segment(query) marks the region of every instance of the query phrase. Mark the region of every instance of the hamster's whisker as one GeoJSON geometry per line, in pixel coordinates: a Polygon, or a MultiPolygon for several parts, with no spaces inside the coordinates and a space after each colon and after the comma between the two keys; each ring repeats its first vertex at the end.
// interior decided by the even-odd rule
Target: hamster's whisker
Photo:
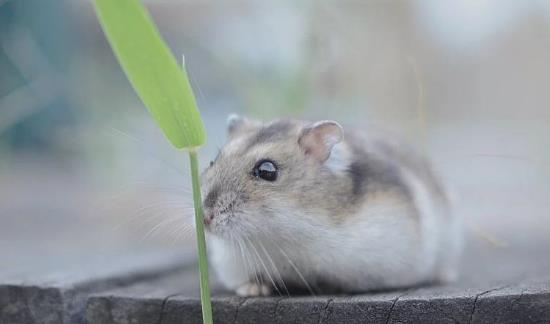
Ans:
{"type": "Polygon", "coordinates": [[[238,245],[239,249],[242,259],[247,274],[250,275],[251,271],[251,266],[245,254],[242,241],[240,239],[236,239],[235,242],[238,245]]]}
{"type": "Polygon", "coordinates": [[[287,296],[291,296],[288,289],[280,272],[278,268],[270,255],[265,247],[259,239],[258,241],[261,249],[262,249],[268,260],[271,264],[274,270],[279,278],[277,281],[281,284],[285,291],[287,296]]]}
{"type": "Polygon", "coordinates": [[[158,202],[142,208],[136,212],[124,213],[125,217],[114,227],[117,229],[131,225],[139,232],[143,232],[143,240],[149,238],[158,233],[165,233],[169,236],[176,237],[174,243],[181,233],[187,234],[193,226],[188,221],[192,219],[190,209],[179,202],[158,202]]]}
{"type": "MultiPolygon", "coordinates": [[[[266,277],[262,276],[261,266],[258,261],[259,260],[256,260],[254,255],[251,251],[250,247],[248,247],[248,251],[249,253],[248,255],[254,268],[255,274],[255,275],[258,279],[258,285],[263,285],[265,278],[266,277]]],[[[246,240],[245,242],[245,246],[249,246],[246,244],[246,240]]]]}
{"type": "Polygon", "coordinates": [[[156,215],[154,214],[148,214],[149,212],[153,212],[157,210],[165,211],[172,211],[176,215],[175,218],[184,219],[191,219],[194,214],[194,209],[186,205],[177,203],[161,203],[154,206],[150,206],[137,211],[134,215],[134,217],[147,217],[150,215],[156,215]]]}
{"type": "Polygon", "coordinates": [[[191,238],[195,237],[196,233],[194,227],[194,226],[186,224],[184,225],[186,226],[180,226],[179,230],[175,231],[173,235],[174,239],[173,238],[174,243],[180,238],[191,238]]]}
{"type": "Polygon", "coordinates": [[[165,211],[159,215],[159,218],[163,218],[163,220],[162,220],[156,224],[144,235],[143,239],[147,239],[161,227],[167,224],[168,223],[175,222],[179,219],[175,218],[166,218],[164,217],[168,211],[165,211]]]}
{"type": "Polygon", "coordinates": [[[229,237],[229,242],[232,246],[232,247],[231,251],[233,256],[233,260],[238,260],[237,251],[237,246],[235,240],[236,240],[233,234],[232,233],[228,235],[229,237]]]}
{"type": "Polygon", "coordinates": [[[141,192],[141,190],[145,189],[152,190],[156,190],[160,192],[168,192],[182,194],[187,194],[191,193],[191,189],[186,186],[172,185],[160,185],[156,182],[140,181],[133,181],[132,183],[120,189],[120,194],[122,194],[133,191],[137,192],[141,192]]]}
{"type": "Polygon", "coordinates": [[[291,259],[281,246],[278,244],[273,240],[271,240],[274,246],[278,248],[283,256],[287,259],[290,265],[294,270],[302,281],[310,293],[314,296],[316,295],[314,291],[311,286],[305,278],[301,271],[298,268],[291,259]]]}
{"type": "Polygon", "coordinates": [[[151,209],[158,208],[167,207],[171,206],[172,207],[179,207],[183,209],[190,209],[194,210],[189,205],[185,204],[180,201],[161,201],[163,202],[158,202],[150,204],[146,206],[144,206],[136,210],[136,213],[145,212],[151,209]]]}
{"type": "Polygon", "coordinates": [[[188,223],[182,222],[178,219],[177,224],[177,226],[174,226],[170,232],[169,231],[168,235],[172,236],[172,243],[175,243],[180,237],[187,238],[192,236],[194,228],[193,225],[188,223]]]}
{"type": "Polygon", "coordinates": [[[141,224],[144,227],[150,228],[151,226],[155,226],[158,222],[162,222],[168,219],[172,220],[175,222],[186,223],[190,218],[186,214],[176,210],[170,209],[164,209],[154,213],[141,215],[137,217],[133,217],[129,219],[131,221],[137,224],[141,224]]]}
{"type": "Polygon", "coordinates": [[[188,196],[191,192],[191,190],[185,187],[175,186],[160,186],[157,184],[149,183],[141,181],[136,181],[129,184],[125,185],[118,189],[117,189],[115,193],[107,194],[99,199],[101,203],[102,202],[121,200],[127,199],[128,196],[142,193],[158,192],[159,193],[168,193],[182,197],[188,196]]]}
{"type": "Polygon", "coordinates": [[[249,238],[245,237],[245,241],[246,239],[250,244],[259,261],[267,275],[273,286],[273,287],[277,292],[281,297],[282,295],[275,282],[270,272],[265,264],[263,259],[259,254],[256,248],[253,243],[249,238]]]}
{"type": "Polygon", "coordinates": [[[147,238],[151,236],[157,230],[162,226],[168,223],[174,222],[174,219],[168,218],[161,221],[154,226],[145,234],[144,238],[147,238]]]}
{"type": "Polygon", "coordinates": [[[240,238],[232,233],[229,234],[230,239],[234,245],[234,250],[238,249],[238,251],[233,251],[233,253],[239,252],[242,264],[243,262],[244,269],[247,274],[248,280],[253,280],[258,285],[260,285],[260,281],[258,277],[254,266],[254,269],[252,269],[252,265],[253,265],[243,247],[244,243],[240,238]],[[254,278],[252,278],[252,273],[254,273],[254,278]]]}
{"type": "Polygon", "coordinates": [[[249,267],[250,271],[254,272],[255,281],[258,286],[261,285],[261,281],[258,275],[258,272],[256,266],[252,261],[249,254],[247,254],[246,245],[244,241],[242,240],[238,240],[240,247],[241,245],[241,250],[249,267]]]}
{"type": "MultiPolygon", "coordinates": [[[[149,214],[149,209],[141,209],[136,211],[129,211],[115,212],[118,214],[122,214],[123,216],[118,223],[113,226],[114,230],[119,230],[123,227],[129,226],[127,225],[136,223],[141,227],[150,227],[145,224],[151,223],[155,223],[158,218],[164,214],[162,213],[154,212],[149,214]]],[[[161,208],[161,205],[157,208],[162,212],[170,209],[165,208],[161,208]]],[[[185,214],[185,210],[182,208],[184,211],[185,214]]]]}
{"type": "Polygon", "coordinates": [[[147,213],[142,212],[138,215],[134,215],[128,219],[131,221],[144,224],[152,223],[156,224],[158,220],[162,221],[165,219],[170,219],[175,221],[179,221],[185,223],[185,221],[189,219],[189,215],[184,211],[176,209],[165,208],[158,211],[159,212],[147,213]],[[168,213],[169,217],[166,216],[168,213]]]}
{"type": "Polygon", "coordinates": [[[149,227],[145,223],[150,223],[154,221],[159,216],[157,215],[139,215],[137,216],[133,214],[129,215],[126,215],[127,217],[122,218],[119,223],[114,225],[113,229],[118,231],[119,230],[127,227],[131,224],[137,224],[138,229],[142,229],[145,227],[149,227]]]}

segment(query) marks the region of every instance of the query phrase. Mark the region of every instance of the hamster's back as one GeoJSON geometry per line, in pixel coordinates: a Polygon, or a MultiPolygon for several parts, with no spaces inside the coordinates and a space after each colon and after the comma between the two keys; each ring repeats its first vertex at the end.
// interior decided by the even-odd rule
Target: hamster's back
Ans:
{"type": "MultiPolygon", "coordinates": [[[[377,128],[368,132],[351,130],[346,133],[346,139],[351,147],[355,150],[357,157],[379,161],[378,165],[391,169],[395,180],[390,184],[405,193],[412,206],[417,217],[420,231],[420,239],[424,245],[425,253],[428,259],[434,255],[436,271],[435,279],[444,282],[455,280],[457,274],[456,269],[462,247],[462,221],[452,210],[452,201],[446,188],[437,172],[426,157],[407,143],[397,137],[377,128]]],[[[376,167],[378,163],[370,163],[372,173],[377,173],[376,167]]]]}

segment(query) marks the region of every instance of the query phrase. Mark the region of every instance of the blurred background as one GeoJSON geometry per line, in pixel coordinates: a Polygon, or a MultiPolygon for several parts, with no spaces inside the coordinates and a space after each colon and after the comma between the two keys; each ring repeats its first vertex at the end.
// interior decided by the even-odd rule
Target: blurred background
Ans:
{"type": "MultiPolygon", "coordinates": [[[[550,225],[550,2],[545,0],[379,1],[249,1],[145,0],[146,5],[176,57],[185,54],[186,64],[210,138],[200,157],[204,166],[224,142],[226,116],[232,112],[266,120],[276,117],[338,120],[344,124],[359,127],[380,125],[405,138],[430,155],[436,168],[458,197],[457,211],[466,219],[468,235],[497,250],[526,245],[549,249],[550,225]]],[[[195,244],[189,225],[191,200],[186,155],[171,148],[128,84],[102,33],[89,0],[0,0],[0,272],[16,275],[37,271],[35,267],[77,267],[101,263],[108,255],[177,250],[195,244]]]]}

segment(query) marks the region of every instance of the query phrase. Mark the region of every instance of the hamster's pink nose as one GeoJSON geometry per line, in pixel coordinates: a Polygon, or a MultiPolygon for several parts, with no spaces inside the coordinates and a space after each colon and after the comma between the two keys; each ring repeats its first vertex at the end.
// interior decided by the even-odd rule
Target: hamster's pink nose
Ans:
{"type": "Polygon", "coordinates": [[[204,223],[207,227],[208,226],[211,224],[213,217],[214,217],[212,212],[206,212],[205,210],[204,215],[204,223]]]}

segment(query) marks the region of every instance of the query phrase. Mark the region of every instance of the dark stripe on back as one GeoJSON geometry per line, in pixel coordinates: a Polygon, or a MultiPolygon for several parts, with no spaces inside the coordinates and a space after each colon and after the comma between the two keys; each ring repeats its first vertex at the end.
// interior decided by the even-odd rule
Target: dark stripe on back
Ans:
{"type": "Polygon", "coordinates": [[[357,197],[362,195],[366,189],[367,181],[369,174],[369,167],[367,163],[359,161],[357,161],[350,164],[347,170],[351,178],[352,182],[352,191],[354,196],[357,197]]]}
{"type": "Polygon", "coordinates": [[[365,152],[357,152],[357,159],[349,165],[347,171],[352,183],[352,187],[353,201],[357,201],[366,195],[368,191],[385,190],[389,188],[397,188],[407,191],[402,180],[399,168],[391,162],[378,159],[370,156],[365,152]]]}

